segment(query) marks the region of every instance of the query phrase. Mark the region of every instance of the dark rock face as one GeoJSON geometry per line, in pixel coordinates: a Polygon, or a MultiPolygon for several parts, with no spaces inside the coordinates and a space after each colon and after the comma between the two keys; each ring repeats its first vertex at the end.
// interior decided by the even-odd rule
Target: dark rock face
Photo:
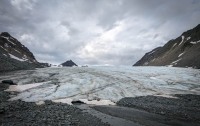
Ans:
{"type": "Polygon", "coordinates": [[[69,60],[65,62],[60,65],[68,67],[78,66],[71,60],[69,60]]]}
{"type": "Polygon", "coordinates": [[[14,70],[31,69],[35,68],[36,67],[44,67],[44,65],[38,62],[35,58],[32,52],[30,52],[28,48],[21,44],[18,40],[13,37],[8,33],[6,32],[2,32],[0,35],[0,71],[1,72],[14,70]]]}
{"type": "Polygon", "coordinates": [[[162,47],[158,47],[147,53],[137,62],[132,66],[166,66],[168,65],[176,67],[187,67],[200,68],[200,24],[194,28],[183,33],[182,35],[175,39],[168,42],[162,47]]]}
{"type": "Polygon", "coordinates": [[[18,58],[19,59],[33,63],[36,63],[37,61],[34,56],[32,52],[30,52],[28,48],[21,44],[18,40],[13,37],[8,33],[6,32],[4,32],[0,34],[0,50],[3,55],[8,57],[12,57],[12,55],[18,58]]]}

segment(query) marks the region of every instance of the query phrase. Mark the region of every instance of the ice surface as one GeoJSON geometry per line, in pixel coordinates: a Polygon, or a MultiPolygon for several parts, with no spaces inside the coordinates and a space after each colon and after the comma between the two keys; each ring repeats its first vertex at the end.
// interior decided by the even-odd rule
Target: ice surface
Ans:
{"type": "Polygon", "coordinates": [[[81,100],[88,104],[112,104],[122,98],[127,97],[131,97],[151,95],[171,96],[173,94],[178,94],[176,93],[185,94],[200,94],[200,70],[196,69],[186,68],[164,67],[117,67],[107,66],[97,67],[75,67],[71,68],[66,67],[60,68],[44,68],[35,70],[23,71],[16,72],[11,75],[0,76],[0,80],[6,79],[10,79],[18,84],[18,88],[23,87],[28,84],[33,84],[31,88],[27,88],[20,91],[18,95],[11,98],[10,100],[15,100],[20,99],[24,101],[31,102],[37,102],[47,100],[52,100],[55,102],[62,102],[70,104],[72,100],[81,100]]]}

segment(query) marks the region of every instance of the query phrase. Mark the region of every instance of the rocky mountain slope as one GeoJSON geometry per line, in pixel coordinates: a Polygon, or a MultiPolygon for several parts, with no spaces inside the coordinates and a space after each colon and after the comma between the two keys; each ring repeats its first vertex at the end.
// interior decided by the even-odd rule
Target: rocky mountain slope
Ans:
{"type": "Polygon", "coordinates": [[[76,64],[71,60],[69,60],[61,64],[62,66],[66,67],[70,67],[77,66],[77,64],[76,64]]]}
{"type": "Polygon", "coordinates": [[[182,35],[175,39],[171,40],[168,42],[162,47],[158,47],[147,53],[137,62],[132,66],[166,66],[183,67],[187,67],[200,68],[200,24],[194,28],[183,33],[182,35]]]}
{"type": "Polygon", "coordinates": [[[30,52],[28,48],[21,44],[16,38],[12,37],[9,33],[5,32],[2,32],[0,35],[0,72],[7,71],[15,70],[28,69],[32,69],[36,67],[44,67],[45,64],[39,63],[35,58],[32,52],[30,52]]]}

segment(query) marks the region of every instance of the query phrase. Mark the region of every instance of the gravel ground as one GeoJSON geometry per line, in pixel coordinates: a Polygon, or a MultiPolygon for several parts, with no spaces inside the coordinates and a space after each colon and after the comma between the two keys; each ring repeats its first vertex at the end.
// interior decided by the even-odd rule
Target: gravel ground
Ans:
{"type": "Polygon", "coordinates": [[[68,126],[66,125],[73,126],[107,126],[108,124],[101,122],[101,120],[87,113],[82,111],[82,110],[75,107],[76,106],[71,106],[66,104],[58,103],[54,103],[50,101],[45,101],[45,105],[41,105],[39,106],[34,103],[19,101],[21,100],[13,101],[7,101],[7,98],[8,100],[10,94],[6,92],[2,91],[5,90],[8,86],[9,85],[1,84],[0,85],[0,125],[5,126],[22,126],[26,125],[36,126],[41,125],[39,126],[48,125],[56,125],[60,126],[63,125],[68,126]]]}
{"type": "MultiPolygon", "coordinates": [[[[199,126],[199,123],[195,122],[192,122],[184,120],[179,120],[174,118],[170,118],[166,116],[153,113],[148,112],[143,110],[127,107],[115,106],[94,106],[93,108],[96,110],[106,114],[112,115],[110,116],[114,117],[123,118],[123,119],[131,121],[135,124],[131,125],[125,125],[126,126],[199,126]]],[[[123,126],[123,125],[119,125],[119,126],[123,126]]]]}
{"type": "Polygon", "coordinates": [[[170,98],[154,96],[145,96],[133,98],[132,97],[124,98],[117,102],[118,107],[119,106],[130,107],[139,109],[144,110],[149,112],[158,114],[166,116],[170,118],[173,118],[185,121],[194,122],[199,124],[200,126],[200,95],[196,95],[186,94],[185,95],[181,94],[177,94],[173,96],[177,98],[170,98]]]}

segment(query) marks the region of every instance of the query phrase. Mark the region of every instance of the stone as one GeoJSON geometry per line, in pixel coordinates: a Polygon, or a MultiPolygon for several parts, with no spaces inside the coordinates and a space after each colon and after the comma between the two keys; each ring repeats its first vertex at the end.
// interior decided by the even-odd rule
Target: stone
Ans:
{"type": "Polygon", "coordinates": [[[85,103],[79,100],[74,101],[70,102],[75,105],[78,105],[85,104],[85,103]]]}
{"type": "Polygon", "coordinates": [[[2,83],[13,85],[17,85],[15,84],[14,83],[12,80],[3,80],[2,83]]]}

